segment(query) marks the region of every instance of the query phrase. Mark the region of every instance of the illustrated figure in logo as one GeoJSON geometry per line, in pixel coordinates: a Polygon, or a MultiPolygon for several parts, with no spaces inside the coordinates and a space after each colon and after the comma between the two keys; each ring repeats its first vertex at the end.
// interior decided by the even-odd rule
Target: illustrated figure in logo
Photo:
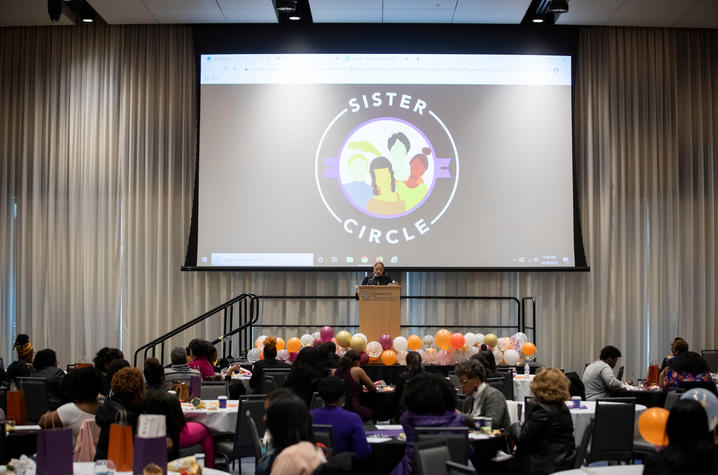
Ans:
{"type": "Polygon", "coordinates": [[[351,175],[352,181],[343,185],[348,195],[357,205],[366,208],[370,200],[374,195],[372,188],[366,181],[368,173],[368,163],[366,158],[360,154],[354,154],[348,161],[347,165],[351,175]]]}
{"type": "Polygon", "coordinates": [[[391,160],[395,173],[396,180],[405,180],[408,178],[409,174],[407,167],[407,158],[410,147],[410,142],[406,135],[400,131],[392,135],[388,140],[387,144],[391,154],[391,160]]]}
{"type": "Polygon", "coordinates": [[[408,179],[404,181],[397,181],[396,189],[400,197],[404,201],[407,210],[411,210],[419,204],[428,192],[428,187],[424,182],[422,177],[428,168],[428,157],[431,153],[431,149],[424,147],[421,154],[417,154],[409,161],[410,175],[408,179]]]}
{"type": "Polygon", "coordinates": [[[404,202],[396,191],[396,186],[395,177],[391,162],[386,158],[380,156],[371,161],[370,168],[370,172],[374,197],[367,203],[367,210],[372,213],[382,215],[392,215],[399,214],[405,211],[406,207],[404,202]]]}

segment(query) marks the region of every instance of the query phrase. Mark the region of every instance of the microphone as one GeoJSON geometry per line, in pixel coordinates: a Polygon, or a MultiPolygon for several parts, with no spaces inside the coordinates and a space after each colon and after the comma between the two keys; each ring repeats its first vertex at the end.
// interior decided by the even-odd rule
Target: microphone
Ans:
{"type": "Polygon", "coordinates": [[[377,276],[374,272],[372,275],[372,277],[369,281],[369,285],[372,285],[376,284],[376,280],[377,276]]]}

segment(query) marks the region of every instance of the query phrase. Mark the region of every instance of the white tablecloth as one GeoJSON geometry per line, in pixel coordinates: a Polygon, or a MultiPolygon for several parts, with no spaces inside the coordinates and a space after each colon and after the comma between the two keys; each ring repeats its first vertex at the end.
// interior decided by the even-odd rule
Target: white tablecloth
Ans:
{"type": "Polygon", "coordinates": [[[518,375],[513,378],[514,400],[518,402],[523,403],[526,397],[532,396],[530,385],[535,376],[535,375],[518,375]]]}
{"type": "MultiPolygon", "coordinates": [[[[227,408],[223,409],[211,410],[207,408],[201,409],[196,409],[189,404],[185,403],[182,404],[182,409],[185,416],[185,420],[189,422],[199,422],[206,426],[212,434],[234,433],[238,411],[238,401],[229,399],[227,408]]],[[[204,400],[205,405],[212,404],[218,405],[218,400],[204,400]]]]}
{"type": "Polygon", "coordinates": [[[582,467],[578,469],[556,472],[552,475],[630,475],[639,475],[643,473],[643,465],[619,465],[615,466],[587,467],[582,467]]]}
{"type": "MultiPolygon", "coordinates": [[[[73,471],[74,475],[94,475],[94,462],[73,462],[73,471]]],[[[226,472],[209,468],[203,468],[202,473],[205,475],[230,475],[226,472]]],[[[116,475],[121,475],[123,474],[132,475],[132,471],[128,471],[126,472],[116,472],[116,475]]],[[[171,473],[178,473],[176,472],[168,472],[171,473]]]]}

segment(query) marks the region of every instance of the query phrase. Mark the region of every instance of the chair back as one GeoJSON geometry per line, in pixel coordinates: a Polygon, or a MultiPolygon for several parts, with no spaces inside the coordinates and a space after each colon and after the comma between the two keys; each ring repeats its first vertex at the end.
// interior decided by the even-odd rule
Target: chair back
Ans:
{"type": "Polygon", "coordinates": [[[505,391],[504,387],[506,382],[506,379],[502,376],[494,378],[488,378],[485,380],[486,384],[492,387],[493,387],[501,392],[505,395],[505,391]]]}
{"type": "Polygon", "coordinates": [[[451,461],[450,452],[445,440],[438,438],[431,440],[427,440],[417,441],[415,445],[415,461],[416,473],[420,475],[441,475],[446,474],[446,462],[451,461]]]}
{"type": "Polygon", "coordinates": [[[591,421],[586,428],[582,436],[579,446],[577,447],[576,456],[573,467],[576,468],[580,468],[585,460],[592,433],[593,427],[593,421],[591,421]]]}
{"type": "Polygon", "coordinates": [[[716,384],[711,381],[680,381],[678,384],[679,389],[686,391],[697,388],[701,388],[706,389],[714,394],[718,397],[718,388],[716,388],[716,384]]]}
{"type": "Polygon", "coordinates": [[[598,461],[628,461],[632,458],[634,439],[635,398],[612,398],[596,400],[596,406],[590,448],[587,458],[589,462],[598,461]]]}
{"type": "Polygon", "coordinates": [[[450,460],[465,465],[468,461],[468,450],[469,446],[468,435],[468,427],[416,427],[417,441],[430,440],[439,440],[443,441],[447,444],[450,454],[450,460]]]}
{"type": "Polygon", "coordinates": [[[253,448],[254,453],[255,463],[259,461],[263,457],[261,441],[259,437],[256,425],[249,412],[246,410],[245,417],[248,423],[249,434],[253,448]]]}
{"type": "Polygon", "coordinates": [[[445,465],[446,465],[446,471],[447,475],[454,475],[475,474],[476,472],[473,467],[466,465],[455,463],[457,462],[447,461],[445,465]]]}
{"type": "Polygon", "coordinates": [[[313,431],[316,442],[324,444],[328,448],[333,448],[333,429],[332,425],[326,424],[312,424],[313,431]]]}
{"type": "Polygon", "coordinates": [[[28,423],[35,424],[39,421],[40,417],[49,410],[49,398],[46,383],[44,378],[30,377],[19,377],[17,379],[19,388],[23,390],[25,399],[27,419],[28,423]]]}
{"type": "Polygon", "coordinates": [[[229,390],[228,383],[224,381],[204,381],[201,386],[200,391],[200,398],[204,400],[216,400],[220,396],[229,397],[229,390]]]}
{"type": "Polygon", "coordinates": [[[268,394],[277,389],[275,382],[274,377],[266,374],[264,374],[263,381],[260,389],[262,394],[268,394]]]}
{"type": "Polygon", "coordinates": [[[280,388],[283,387],[290,372],[291,372],[291,368],[264,368],[263,371],[264,375],[273,377],[276,388],[280,388]]]}
{"type": "Polygon", "coordinates": [[[252,438],[249,422],[250,418],[254,423],[258,436],[262,437],[266,429],[266,424],[264,420],[264,400],[267,395],[254,395],[250,396],[241,396],[235,428],[234,445],[234,458],[238,459],[240,458],[254,456],[256,450],[252,438]]]}
{"type": "Polygon", "coordinates": [[[460,380],[456,374],[454,373],[449,373],[448,377],[447,377],[453,386],[456,391],[461,391],[462,387],[460,380]]]}
{"type": "Polygon", "coordinates": [[[619,369],[619,370],[616,377],[617,377],[618,380],[622,380],[624,372],[625,367],[623,366],[622,365],[619,369]]]}
{"type": "Polygon", "coordinates": [[[682,394],[682,392],[674,391],[668,391],[670,392],[666,393],[666,397],[664,405],[664,409],[670,411],[675,404],[680,398],[682,394]]]}
{"type": "Polygon", "coordinates": [[[580,396],[582,400],[586,400],[585,391],[585,386],[582,381],[579,375],[575,372],[569,372],[565,374],[569,380],[570,384],[569,388],[569,392],[571,396],[580,396]]]}
{"type": "Polygon", "coordinates": [[[320,396],[318,392],[314,392],[312,396],[311,405],[310,409],[315,409],[323,407],[324,403],[323,399],[320,396]]]}
{"type": "Polygon", "coordinates": [[[514,396],[513,373],[514,372],[511,371],[507,372],[503,372],[499,374],[504,378],[504,386],[503,393],[506,400],[514,400],[515,394],[514,396]]]}
{"type": "Polygon", "coordinates": [[[704,359],[707,363],[709,368],[712,373],[718,372],[718,348],[713,350],[701,350],[701,354],[704,359]]]}

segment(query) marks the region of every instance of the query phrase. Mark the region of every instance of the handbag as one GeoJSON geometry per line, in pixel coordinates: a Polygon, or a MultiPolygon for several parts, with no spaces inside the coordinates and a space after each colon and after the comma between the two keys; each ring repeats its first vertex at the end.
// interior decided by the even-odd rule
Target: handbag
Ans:
{"type": "Polygon", "coordinates": [[[183,402],[188,402],[190,399],[190,393],[189,388],[186,382],[176,381],[170,384],[170,390],[175,391],[176,394],[179,400],[183,402]]]}
{"type": "Polygon", "coordinates": [[[127,471],[131,471],[133,467],[133,440],[132,427],[127,424],[127,415],[125,411],[118,411],[116,415],[115,423],[110,425],[110,429],[108,449],[108,459],[113,461],[118,472],[127,471]]]}

